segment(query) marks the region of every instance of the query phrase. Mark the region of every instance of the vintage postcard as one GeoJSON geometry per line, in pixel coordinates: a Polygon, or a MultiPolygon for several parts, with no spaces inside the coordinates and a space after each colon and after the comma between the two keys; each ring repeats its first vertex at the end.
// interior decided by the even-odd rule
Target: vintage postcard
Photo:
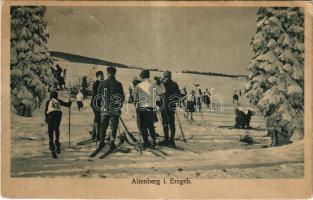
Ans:
{"type": "Polygon", "coordinates": [[[312,189],[312,3],[303,1],[150,1],[4,1],[2,5],[1,116],[2,196],[13,198],[76,198],[133,199],[273,198],[310,198],[312,189]]]}

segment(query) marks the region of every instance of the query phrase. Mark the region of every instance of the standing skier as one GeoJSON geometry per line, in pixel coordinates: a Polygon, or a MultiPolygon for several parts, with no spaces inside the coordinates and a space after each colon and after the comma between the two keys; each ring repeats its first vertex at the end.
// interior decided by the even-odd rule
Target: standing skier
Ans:
{"type": "Polygon", "coordinates": [[[206,106],[206,108],[209,108],[211,103],[210,98],[210,93],[207,88],[206,90],[205,88],[203,95],[203,101],[206,106]]]}
{"type": "Polygon", "coordinates": [[[192,113],[195,112],[196,100],[195,91],[193,90],[191,90],[191,93],[185,96],[184,99],[186,99],[186,109],[185,111],[187,112],[187,116],[186,117],[188,121],[189,119],[189,113],[190,115],[190,120],[193,121],[193,118],[192,113]]]}
{"type": "Polygon", "coordinates": [[[162,118],[162,122],[164,134],[164,140],[159,143],[161,145],[166,145],[175,146],[175,119],[176,105],[180,102],[181,96],[179,88],[177,83],[172,80],[172,75],[170,71],[165,71],[163,75],[163,81],[162,79],[165,89],[165,93],[160,96],[163,97],[163,105],[160,105],[161,114],[162,118]],[[171,134],[169,136],[169,130],[171,134]]]}
{"type": "Polygon", "coordinates": [[[77,101],[77,105],[79,112],[82,107],[83,109],[83,95],[81,89],[80,89],[76,97],[77,101]]]}
{"type": "Polygon", "coordinates": [[[197,108],[198,112],[201,112],[202,108],[202,104],[203,100],[202,98],[203,96],[202,91],[199,87],[197,97],[197,108]]]}
{"type": "Polygon", "coordinates": [[[102,101],[101,102],[101,118],[100,137],[100,141],[99,148],[103,148],[105,143],[104,142],[106,134],[106,131],[110,123],[111,130],[110,141],[110,150],[114,150],[116,147],[114,142],[115,142],[116,135],[119,122],[119,118],[121,114],[121,110],[125,97],[122,84],[118,81],[117,81],[115,77],[116,73],[116,68],[111,66],[107,68],[107,74],[108,78],[100,83],[98,90],[98,95],[101,96],[102,101]]]}
{"type": "Polygon", "coordinates": [[[60,128],[59,128],[62,116],[61,107],[62,106],[70,107],[72,103],[71,101],[67,102],[61,101],[63,100],[58,99],[58,94],[55,90],[50,93],[50,98],[46,103],[45,113],[46,121],[48,124],[49,143],[49,147],[51,151],[53,156],[56,160],[57,156],[56,152],[57,153],[61,153],[59,137],[60,137],[60,128]],[[55,135],[55,144],[53,140],[54,138],[54,133],[55,135]]]}
{"type": "Polygon", "coordinates": [[[82,92],[85,99],[87,96],[87,86],[88,88],[87,76],[83,76],[82,80],[82,84],[81,86],[82,88],[82,92]]]}
{"type": "Polygon", "coordinates": [[[234,105],[236,101],[237,106],[239,106],[239,96],[237,92],[237,91],[238,90],[234,91],[233,98],[233,103],[234,105]]]}
{"type": "Polygon", "coordinates": [[[93,91],[91,100],[90,105],[93,111],[94,115],[94,124],[92,134],[92,138],[95,140],[99,140],[100,134],[100,129],[101,117],[100,110],[101,104],[101,100],[100,98],[96,98],[98,90],[100,84],[104,79],[104,75],[102,71],[97,71],[96,74],[97,79],[93,84],[92,89],[93,91]]]}
{"type": "Polygon", "coordinates": [[[152,148],[154,148],[156,144],[156,136],[154,124],[155,119],[156,101],[156,96],[165,92],[165,90],[161,82],[156,83],[156,82],[149,80],[150,74],[150,70],[143,70],[140,75],[142,80],[134,89],[133,93],[135,97],[136,103],[136,108],[138,123],[138,127],[142,136],[144,144],[143,147],[144,149],[150,146],[148,138],[148,130],[153,141],[152,148]]]}

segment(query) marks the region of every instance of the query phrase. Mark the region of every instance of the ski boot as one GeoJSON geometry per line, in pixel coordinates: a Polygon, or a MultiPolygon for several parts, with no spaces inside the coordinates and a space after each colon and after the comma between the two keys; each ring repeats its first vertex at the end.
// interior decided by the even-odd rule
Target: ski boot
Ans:
{"type": "Polygon", "coordinates": [[[112,151],[116,149],[116,144],[115,146],[114,141],[111,141],[110,143],[110,147],[109,151],[112,151]]]}
{"type": "Polygon", "coordinates": [[[154,139],[152,143],[150,146],[151,149],[156,149],[156,141],[154,139]]]}
{"type": "Polygon", "coordinates": [[[173,139],[172,138],[169,142],[169,146],[174,147],[176,147],[175,140],[173,139]]]}
{"type": "Polygon", "coordinates": [[[168,146],[170,143],[168,139],[164,139],[164,140],[159,142],[159,145],[162,146],[168,146]]]}
{"type": "Polygon", "coordinates": [[[57,154],[55,148],[55,146],[53,142],[50,142],[49,144],[49,148],[52,154],[52,157],[55,159],[57,159],[57,154]]]}
{"type": "Polygon", "coordinates": [[[60,143],[56,141],[55,143],[56,147],[56,152],[59,154],[61,154],[61,147],[60,149],[61,144],[60,143]]]}

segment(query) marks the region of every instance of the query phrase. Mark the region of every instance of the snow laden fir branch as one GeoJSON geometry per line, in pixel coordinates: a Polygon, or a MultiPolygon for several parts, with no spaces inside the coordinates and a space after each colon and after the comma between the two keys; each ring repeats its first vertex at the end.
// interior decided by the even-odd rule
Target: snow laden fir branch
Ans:
{"type": "Polygon", "coordinates": [[[276,8],[259,8],[258,13],[257,30],[251,42],[255,55],[251,61],[248,68],[250,72],[246,86],[246,94],[252,104],[256,105],[259,110],[265,118],[269,134],[272,136],[272,146],[285,144],[290,142],[290,137],[295,133],[303,135],[304,91],[304,10],[301,8],[292,8],[278,7],[276,8]]]}
{"type": "Polygon", "coordinates": [[[10,12],[11,19],[10,44],[10,58],[11,80],[11,85],[10,83],[12,108],[15,113],[24,116],[30,116],[32,112],[44,99],[46,95],[46,86],[50,86],[54,85],[56,81],[52,75],[51,67],[53,63],[52,59],[46,47],[47,40],[49,36],[46,27],[46,23],[44,20],[44,16],[46,8],[42,6],[12,6],[10,12]]]}

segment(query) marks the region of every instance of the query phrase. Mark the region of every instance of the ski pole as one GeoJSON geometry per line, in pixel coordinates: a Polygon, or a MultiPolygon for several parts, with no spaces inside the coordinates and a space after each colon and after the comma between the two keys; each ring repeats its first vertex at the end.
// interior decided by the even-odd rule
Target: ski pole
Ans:
{"type": "MultiPolygon", "coordinates": [[[[69,132],[69,149],[70,147],[70,142],[71,144],[70,139],[70,133],[71,129],[70,131],[71,125],[70,126],[71,120],[70,121],[71,114],[71,106],[69,106],[69,122],[68,126],[69,132]]],[[[71,93],[70,88],[71,90],[71,85],[69,85],[69,103],[71,99],[71,93]]]]}
{"type": "Polygon", "coordinates": [[[142,157],[142,137],[141,139],[142,135],[140,128],[140,120],[139,113],[136,108],[137,122],[137,124],[139,132],[139,142],[140,154],[142,157]]]}
{"type": "Polygon", "coordinates": [[[131,132],[130,133],[124,122],[121,116],[120,117],[120,121],[121,121],[124,128],[127,133],[131,138],[133,141],[133,142],[137,142],[137,139],[135,138],[131,132]]]}
{"type": "Polygon", "coordinates": [[[184,141],[186,144],[186,141],[183,131],[179,117],[176,110],[175,111],[175,112],[179,125],[182,135],[184,141]]]}
{"type": "Polygon", "coordinates": [[[96,124],[94,123],[95,137],[95,144],[97,148],[98,140],[98,133],[100,130],[100,126],[98,130],[98,126],[99,126],[97,122],[96,124]]]}

